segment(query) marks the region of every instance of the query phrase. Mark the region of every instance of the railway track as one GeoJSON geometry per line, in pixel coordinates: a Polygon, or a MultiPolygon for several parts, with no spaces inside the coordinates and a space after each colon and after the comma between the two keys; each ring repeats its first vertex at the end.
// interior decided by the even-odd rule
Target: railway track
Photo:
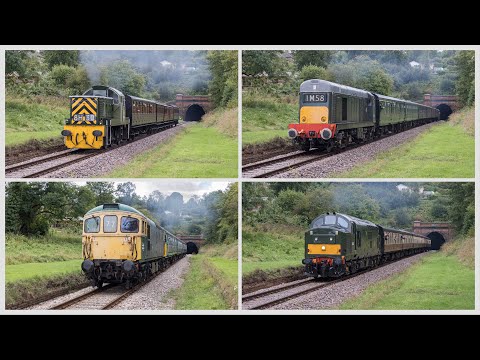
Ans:
{"type": "Polygon", "coordinates": [[[312,150],[311,152],[297,151],[286,155],[273,158],[242,166],[242,176],[250,178],[265,178],[273,176],[277,174],[303,165],[309,163],[335,155],[335,153],[322,153],[318,150],[312,150]]]}
{"type": "Polygon", "coordinates": [[[360,271],[353,274],[332,280],[323,280],[319,285],[318,281],[311,279],[306,279],[302,282],[298,281],[286,284],[282,287],[274,287],[242,296],[242,308],[246,310],[258,310],[267,309],[277,305],[310,293],[356,277],[375,269],[377,269],[418,254],[413,254],[391,261],[387,262],[376,267],[360,271]],[[280,295],[264,301],[257,301],[263,298],[267,298],[271,295],[275,295],[276,294],[280,295]],[[299,288],[299,290],[294,292],[290,291],[295,288],[299,288]],[[251,302],[254,302],[252,307],[247,304],[251,302]],[[283,291],[285,294],[281,295],[283,291]]]}
{"type": "Polygon", "coordinates": [[[68,150],[56,153],[49,156],[39,158],[13,165],[7,166],[5,170],[6,177],[25,178],[34,178],[43,176],[54,171],[78,162],[97,155],[103,154],[106,151],[90,151],[86,153],[83,151],[76,149],[68,150]]]}

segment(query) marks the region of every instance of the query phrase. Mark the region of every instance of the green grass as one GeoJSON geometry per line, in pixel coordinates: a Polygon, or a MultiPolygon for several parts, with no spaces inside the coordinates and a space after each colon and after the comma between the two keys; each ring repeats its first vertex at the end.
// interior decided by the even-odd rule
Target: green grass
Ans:
{"type": "Polygon", "coordinates": [[[456,256],[449,256],[441,252],[427,255],[407,270],[386,280],[370,286],[359,296],[348,301],[341,305],[339,309],[390,310],[466,310],[475,308],[475,277],[474,270],[460,263],[456,256]]]}
{"type": "Polygon", "coordinates": [[[221,292],[217,285],[216,280],[210,274],[204,263],[205,260],[204,256],[199,254],[190,259],[191,263],[189,271],[181,288],[176,291],[174,295],[176,300],[175,309],[182,310],[211,310],[228,309],[229,307],[227,300],[223,297],[221,292]]]}
{"type": "Polygon", "coordinates": [[[17,97],[7,96],[5,103],[6,121],[6,132],[5,141],[7,146],[21,144],[33,139],[42,140],[50,138],[59,137],[64,123],[64,119],[69,116],[68,101],[63,99],[45,97],[29,99],[17,97]]]}
{"type": "Polygon", "coordinates": [[[243,276],[256,270],[272,270],[294,266],[301,266],[301,260],[304,256],[304,244],[302,234],[294,235],[283,233],[263,232],[252,230],[243,230],[242,251],[243,257],[242,270],[243,276]]]}
{"type": "Polygon", "coordinates": [[[6,283],[38,277],[50,277],[62,274],[74,273],[79,272],[82,260],[80,258],[75,260],[44,263],[28,263],[12,265],[6,265],[5,270],[6,283]]]}
{"type": "Polygon", "coordinates": [[[208,259],[227,279],[232,285],[238,284],[238,260],[222,258],[220,257],[216,257],[208,259]]]}
{"type": "Polygon", "coordinates": [[[278,99],[266,97],[255,98],[254,95],[244,96],[243,102],[242,115],[242,138],[243,144],[266,142],[278,136],[283,137],[287,137],[288,124],[298,122],[298,103],[285,103],[278,99]]]}
{"type": "Polygon", "coordinates": [[[280,130],[262,130],[247,132],[243,132],[242,137],[242,144],[251,144],[264,143],[270,141],[276,137],[287,138],[286,133],[287,135],[287,128],[280,130]]]}
{"type": "Polygon", "coordinates": [[[6,240],[5,248],[6,258],[6,265],[11,265],[29,263],[37,263],[58,262],[78,259],[82,257],[82,252],[81,235],[51,229],[47,235],[38,237],[28,237],[21,235],[6,233],[6,240]]]}
{"type": "Polygon", "coordinates": [[[45,140],[55,138],[60,138],[60,130],[54,130],[50,131],[26,132],[7,132],[5,142],[7,147],[8,146],[23,144],[32,140],[45,140]]]}
{"type": "Polygon", "coordinates": [[[425,178],[431,177],[436,178],[469,178],[474,177],[475,162],[474,143],[474,138],[464,131],[463,126],[449,123],[443,123],[434,126],[420,135],[413,141],[381,154],[371,161],[357,165],[354,169],[341,174],[336,174],[335,177],[358,178],[425,178]]]}
{"type": "Polygon", "coordinates": [[[197,124],[190,124],[185,130],[170,141],[163,144],[136,157],[127,165],[116,169],[106,176],[116,178],[183,178],[236,178],[238,170],[238,150],[237,139],[220,133],[215,127],[206,127],[202,123],[197,124]]]}

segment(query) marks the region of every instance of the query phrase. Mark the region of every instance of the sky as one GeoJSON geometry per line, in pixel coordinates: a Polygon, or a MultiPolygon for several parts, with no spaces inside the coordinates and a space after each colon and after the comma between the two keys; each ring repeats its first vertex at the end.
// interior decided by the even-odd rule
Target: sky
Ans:
{"type": "MultiPolygon", "coordinates": [[[[148,195],[154,191],[157,190],[167,195],[171,194],[173,192],[180,192],[186,201],[194,195],[202,196],[203,194],[219,190],[225,190],[230,183],[231,182],[213,181],[188,181],[171,179],[167,181],[131,181],[135,184],[136,188],[135,192],[140,196],[148,195]]],[[[81,186],[87,183],[83,181],[74,182],[81,186]]],[[[118,184],[123,182],[114,182],[114,187],[116,188],[118,184]]]]}

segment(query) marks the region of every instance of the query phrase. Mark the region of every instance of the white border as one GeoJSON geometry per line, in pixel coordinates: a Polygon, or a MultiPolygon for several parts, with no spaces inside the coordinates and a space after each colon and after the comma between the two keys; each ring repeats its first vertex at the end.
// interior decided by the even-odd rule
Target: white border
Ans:
{"type": "MultiPolygon", "coordinates": [[[[475,161],[475,179],[451,178],[407,178],[379,178],[375,179],[365,178],[351,179],[341,178],[285,179],[250,179],[241,177],[242,106],[241,75],[241,50],[265,50],[269,49],[290,50],[398,50],[440,50],[476,50],[476,80],[475,137],[475,160],[480,149],[478,120],[479,114],[479,100],[480,82],[477,75],[479,70],[480,45],[328,45],[324,46],[314,45],[156,45],[149,46],[139,45],[24,45],[0,45],[0,99],[1,103],[0,112],[0,138],[5,145],[5,75],[4,50],[26,49],[39,50],[47,49],[94,50],[239,50],[238,127],[238,149],[239,153],[238,168],[238,178],[205,179],[201,178],[175,179],[175,181],[219,181],[238,182],[239,203],[238,207],[239,231],[238,238],[239,284],[238,288],[239,308],[241,304],[242,217],[241,205],[242,187],[242,182],[295,181],[302,182],[402,182],[475,182],[478,191],[480,182],[480,168],[475,161]]],[[[480,314],[480,298],[476,295],[475,304],[475,310],[388,310],[383,311],[373,310],[264,310],[260,311],[248,310],[169,310],[127,311],[123,310],[101,311],[75,311],[71,310],[57,311],[35,310],[4,310],[5,296],[5,281],[0,281],[0,314],[99,314],[103,315],[116,314],[232,314],[238,315],[245,314],[265,315],[270,314],[301,314],[305,315],[316,314],[335,314],[339,315],[360,314],[480,314]]],[[[24,179],[5,179],[4,165],[1,171],[0,210],[0,232],[3,240],[0,245],[0,279],[5,280],[5,228],[4,224],[5,214],[5,181],[33,181],[24,179]]],[[[137,179],[83,178],[79,179],[68,178],[66,179],[38,179],[42,181],[157,181],[171,181],[171,179],[137,179]]],[[[475,257],[475,295],[480,288],[479,266],[480,262],[480,248],[477,244],[478,236],[476,236],[475,257]]],[[[476,200],[475,229],[477,235],[480,230],[480,218],[478,207],[480,196],[477,191],[475,195],[476,200]]],[[[0,155],[3,165],[5,164],[5,148],[1,146],[0,155]]]]}

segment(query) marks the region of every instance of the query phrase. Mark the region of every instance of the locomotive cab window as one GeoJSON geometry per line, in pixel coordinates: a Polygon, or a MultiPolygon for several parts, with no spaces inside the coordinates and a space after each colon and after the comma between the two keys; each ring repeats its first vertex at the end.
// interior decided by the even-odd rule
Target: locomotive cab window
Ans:
{"type": "Polygon", "coordinates": [[[103,232],[106,233],[113,233],[117,232],[117,222],[118,224],[117,216],[113,215],[105,215],[103,219],[103,232]]]}
{"type": "Polygon", "coordinates": [[[90,218],[85,220],[84,225],[84,232],[87,233],[98,233],[100,230],[100,217],[92,217],[90,218]]]}
{"type": "Polygon", "coordinates": [[[121,219],[121,232],[128,233],[137,233],[139,230],[139,223],[138,219],[130,217],[124,216],[121,219]]]}

